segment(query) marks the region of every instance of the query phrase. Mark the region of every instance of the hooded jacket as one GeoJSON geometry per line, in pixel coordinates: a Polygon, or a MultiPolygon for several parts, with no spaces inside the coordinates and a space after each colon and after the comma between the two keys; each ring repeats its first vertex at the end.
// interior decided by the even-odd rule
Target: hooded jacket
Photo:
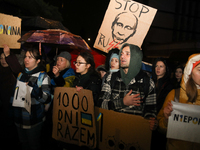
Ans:
{"type": "MultiPolygon", "coordinates": [[[[188,61],[184,70],[184,74],[181,81],[180,93],[179,97],[179,101],[180,103],[184,103],[196,105],[200,105],[200,88],[197,86],[198,95],[195,103],[188,102],[188,98],[186,92],[186,84],[192,71],[193,66],[193,62],[194,63],[200,60],[200,54],[194,54],[189,57],[188,61]]],[[[200,146],[200,144],[198,143],[189,142],[180,140],[172,139],[168,139],[167,144],[167,149],[170,150],[189,150],[187,149],[194,150],[199,150],[200,146]]],[[[168,132],[167,131],[167,128],[168,122],[165,121],[164,113],[163,111],[165,107],[166,107],[168,102],[171,102],[171,100],[174,100],[175,94],[175,90],[173,89],[167,96],[164,103],[162,108],[157,116],[157,118],[159,122],[159,130],[164,133],[168,132]]]]}
{"type": "MultiPolygon", "coordinates": [[[[130,60],[129,69],[127,74],[124,73],[123,68],[120,68],[120,72],[124,83],[125,83],[127,86],[134,77],[135,79],[135,77],[139,72],[142,66],[142,60],[143,56],[142,52],[138,46],[126,43],[121,47],[121,48],[119,53],[121,57],[121,55],[122,49],[127,46],[129,46],[130,50],[130,54],[131,56],[130,60]],[[133,66],[133,69],[130,67],[131,66],[133,66]]],[[[121,67],[121,62],[120,65],[121,67]]]]}
{"type": "Polygon", "coordinates": [[[124,44],[121,49],[119,54],[121,54],[122,49],[126,46],[129,46],[131,55],[129,68],[127,74],[124,73],[123,69],[121,69],[117,72],[109,74],[104,83],[102,89],[99,100],[99,105],[100,103],[101,108],[107,109],[111,109],[117,111],[138,115],[145,117],[149,117],[150,116],[155,117],[156,115],[156,100],[155,87],[154,83],[152,79],[149,80],[148,95],[143,103],[139,106],[128,106],[124,105],[123,100],[123,99],[127,93],[131,90],[132,90],[132,94],[135,94],[140,93],[141,98],[145,97],[145,92],[138,87],[144,87],[144,78],[147,74],[140,70],[141,69],[142,59],[142,54],[141,50],[137,46],[129,44],[124,44]],[[115,75],[114,83],[112,83],[112,77],[114,77],[115,75]]]}

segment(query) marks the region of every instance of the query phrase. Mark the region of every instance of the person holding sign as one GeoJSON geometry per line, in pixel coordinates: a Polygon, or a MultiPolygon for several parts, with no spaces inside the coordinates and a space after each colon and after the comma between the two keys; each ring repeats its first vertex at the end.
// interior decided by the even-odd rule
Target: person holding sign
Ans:
{"type": "Polygon", "coordinates": [[[109,75],[104,83],[99,100],[99,105],[101,108],[114,110],[117,111],[142,116],[146,118],[154,117],[150,121],[150,129],[152,130],[157,127],[155,120],[156,114],[156,102],[155,85],[153,81],[146,73],[141,70],[142,63],[142,59],[143,55],[142,52],[138,46],[126,43],[121,47],[119,54],[120,56],[120,71],[116,72],[109,75]]]}
{"type": "MultiPolygon", "coordinates": [[[[199,89],[200,83],[200,72],[199,74],[200,66],[200,54],[192,54],[188,59],[188,61],[184,70],[184,74],[182,78],[180,90],[179,89],[180,94],[177,96],[174,95],[177,94],[174,89],[168,94],[166,98],[162,108],[157,116],[157,118],[159,122],[159,128],[161,132],[166,133],[168,124],[168,119],[170,115],[171,117],[171,113],[173,110],[171,101],[174,101],[176,98],[179,103],[184,103],[194,105],[200,105],[200,87],[199,89]]],[[[167,138],[167,150],[189,150],[189,149],[193,150],[197,150],[200,148],[200,144],[198,143],[190,142],[174,139],[167,138]]]]}
{"type": "Polygon", "coordinates": [[[14,95],[12,104],[14,108],[14,115],[15,123],[17,127],[18,131],[18,135],[23,149],[40,149],[41,147],[41,141],[40,137],[41,137],[43,123],[45,119],[45,108],[44,104],[49,102],[51,100],[50,87],[50,79],[48,75],[43,71],[43,67],[40,65],[42,57],[39,53],[38,49],[33,47],[29,47],[26,52],[24,60],[25,68],[18,76],[14,95]]]}
{"type": "Polygon", "coordinates": [[[88,89],[92,91],[93,95],[94,104],[97,105],[98,98],[101,91],[101,82],[102,82],[100,77],[97,72],[96,73],[94,59],[91,53],[85,52],[83,52],[79,54],[76,60],[76,62],[74,62],[76,69],[76,77],[73,84],[73,87],[76,87],[77,91],[79,91],[82,89],[88,89]]]}

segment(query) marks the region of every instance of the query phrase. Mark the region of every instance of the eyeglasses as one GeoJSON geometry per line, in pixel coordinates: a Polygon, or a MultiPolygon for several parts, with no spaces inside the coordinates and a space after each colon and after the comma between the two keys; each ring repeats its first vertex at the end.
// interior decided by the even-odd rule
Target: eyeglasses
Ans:
{"type": "Polygon", "coordinates": [[[75,62],[77,61],[73,62],[74,65],[78,64],[76,65],[79,66],[82,64],[88,64],[86,63],[80,62],[75,62]]]}

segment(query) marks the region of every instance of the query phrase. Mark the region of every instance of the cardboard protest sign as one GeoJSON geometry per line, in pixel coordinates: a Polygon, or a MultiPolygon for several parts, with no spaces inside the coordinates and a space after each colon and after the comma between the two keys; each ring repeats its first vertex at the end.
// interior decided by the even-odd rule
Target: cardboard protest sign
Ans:
{"type": "Polygon", "coordinates": [[[17,81],[14,95],[13,100],[12,106],[17,107],[25,108],[29,113],[30,115],[31,113],[31,93],[33,88],[25,84],[27,83],[23,82],[22,82],[18,80],[17,81]]]}
{"type": "Polygon", "coordinates": [[[167,132],[167,138],[169,138],[187,141],[193,142],[200,143],[200,106],[196,105],[187,104],[179,103],[172,101],[173,106],[173,110],[170,117],[169,118],[167,132]]]}
{"type": "Polygon", "coordinates": [[[95,115],[98,116],[97,119],[97,132],[98,144],[98,148],[102,150],[108,149],[113,150],[119,150],[123,149],[132,150],[130,149],[137,150],[150,150],[151,136],[151,129],[150,131],[148,120],[144,119],[143,117],[134,115],[116,112],[111,110],[107,110],[99,108],[95,108],[95,115]]]}
{"type": "Polygon", "coordinates": [[[21,20],[20,18],[9,15],[7,15],[0,13],[0,40],[1,38],[0,43],[0,47],[3,48],[3,44],[7,44],[9,47],[10,48],[15,49],[19,49],[20,47],[20,43],[17,42],[18,38],[19,40],[21,36],[21,20]]]}
{"type": "Polygon", "coordinates": [[[75,144],[81,146],[87,146],[91,148],[95,148],[96,146],[96,130],[94,112],[94,104],[93,100],[92,91],[83,89],[79,92],[77,92],[75,88],[60,87],[56,87],[58,88],[55,88],[53,104],[53,128],[52,137],[57,140],[68,143],[75,144]]]}
{"type": "Polygon", "coordinates": [[[108,8],[106,12],[101,26],[94,44],[94,47],[107,53],[110,49],[115,48],[120,48],[124,43],[128,43],[138,45],[140,48],[146,35],[152,22],[157,11],[158,10],[131,0],[110,0],[110,2],[108,8]]]}

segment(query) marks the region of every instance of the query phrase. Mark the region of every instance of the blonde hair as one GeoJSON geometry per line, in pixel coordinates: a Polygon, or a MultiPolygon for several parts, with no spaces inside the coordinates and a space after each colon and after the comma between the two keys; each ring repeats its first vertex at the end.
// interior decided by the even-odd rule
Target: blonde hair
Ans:
{"type": "Polygon", "coordinates": [[[71,66],[71,62],[70,64],[69,60],[65,59],[67,60],[66,63],[66,68],[70,68],[71,66]]]}
{"type": "Polygon", "coordinates": [[[190,76],[186,84],[186,93],[188,97],[188,102],[192,102],[192,103],[196,101],[197,95],[198,95],[197,88],[193,79],[192,76],[190,76]]]}

